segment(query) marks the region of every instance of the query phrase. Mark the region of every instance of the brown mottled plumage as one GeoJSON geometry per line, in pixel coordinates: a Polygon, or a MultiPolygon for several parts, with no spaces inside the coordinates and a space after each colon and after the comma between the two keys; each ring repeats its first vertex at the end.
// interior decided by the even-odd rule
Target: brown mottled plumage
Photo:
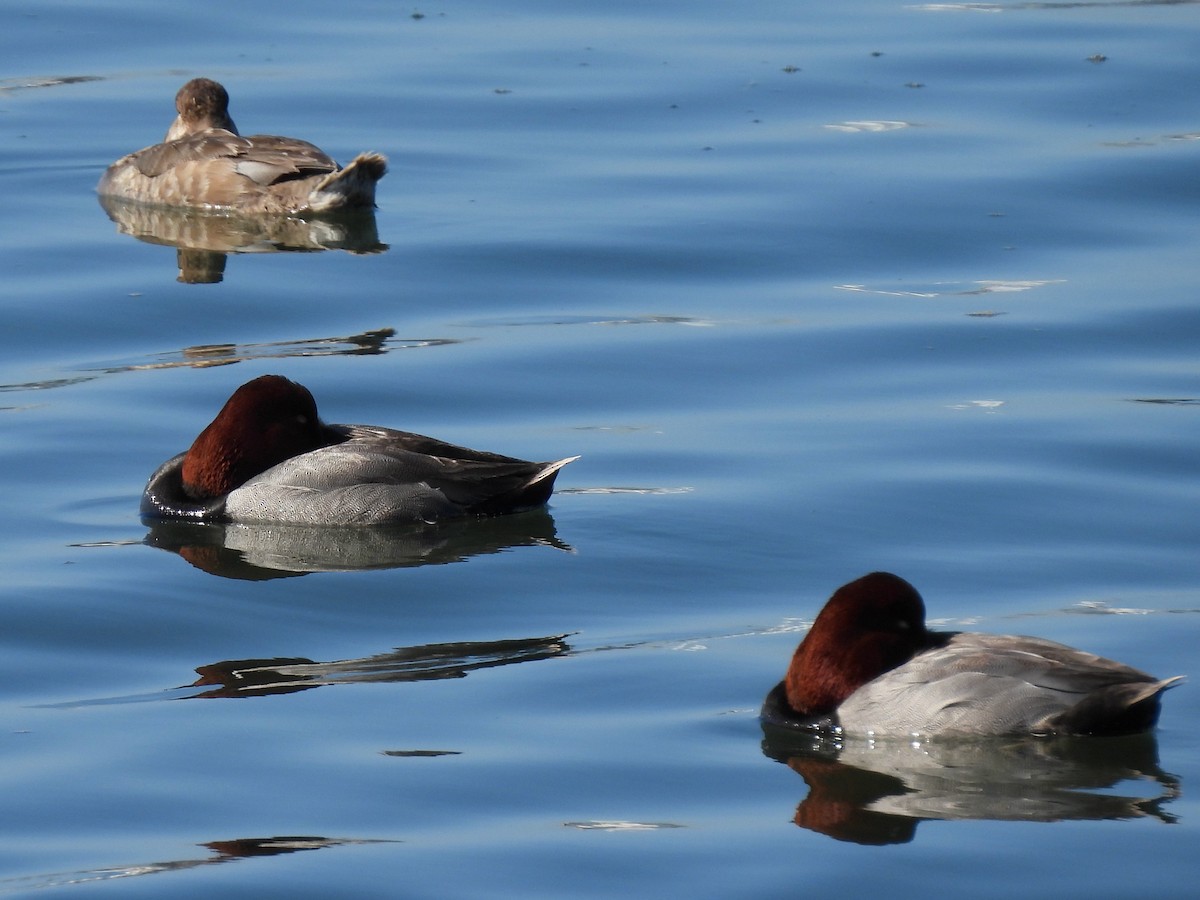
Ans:
{"type": "Polygon", "coordinates": [[[279,213],[326,212],[344,208],[373,206],[377,181],[386,173],[386,157],[376,153],[362,153],[343,168],[313,144],[299,139],[270,135],[241,136],[228,113],[228,95],[224,87],[210,79],[195,78],[182,87],[176,97],[177,114],[163,142],[122,157],[108,168],[98,184],[98,193],[144,203],[201,208],[225,208],[247,213],[279,213]]]}

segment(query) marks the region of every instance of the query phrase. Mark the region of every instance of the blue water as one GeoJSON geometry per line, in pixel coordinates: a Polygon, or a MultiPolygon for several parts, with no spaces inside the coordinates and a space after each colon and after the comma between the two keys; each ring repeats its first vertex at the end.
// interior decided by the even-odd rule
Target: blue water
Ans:
{"type": "Polygon", "coordinates": [[[0,894],[183,897],[782,897],[805,893],[1078,897],[1195,895],[1200,723],[1193,659],[1200,631],[1196,247],[1200,245],[1197,3],[916,4],[894,2],[562,4],[209,4],[177,8],[127,2],[102,5],[44,2],[0,10],[0,222],[6,273],[0,285],[0,894]],[[1034,633],[1193,682],[1169,693],[1157,735],[1148,742],[843,748],[839,755],[764,742],[756,709],[830,591],[870,569],[892,569],[920,587],[932,618],[951,627],[1034,633]],[[136,516],[149,472],[188,444],[237,384],[269,371],[306,383],[328,421],[384,424],[529,459],[573,456],[548,512],[412,535],[335,539],[240,529],[153,533],[136,516]],[[387,153],[372,253],[310,252],[231,252],[216,284],[182,282],[175,247],[123,234],[97,202],[93,185],[113,158],[162,138],[179,84],[199,74],[224,82],[243,131],[301,135],[344,161],[363,149],[387,153]]]}

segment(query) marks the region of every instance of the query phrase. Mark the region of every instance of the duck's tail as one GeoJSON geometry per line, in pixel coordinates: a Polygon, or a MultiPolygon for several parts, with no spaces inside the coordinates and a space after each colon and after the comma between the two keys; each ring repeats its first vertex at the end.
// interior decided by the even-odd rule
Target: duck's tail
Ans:
{"type": "Polygon", "coordinates": [[[517,463],[525,472],[517,471],[505,478],[498,479],[493,475],[487,479],[494,488],[499,487],[498,491],[471,505],[468,512],[479,515],[494,515],[531,509],[544,505],[552,495],[558,470],[581,457],[574,456],[553,462],[543,463],[517,463]],[[529,474],[529,470],[536,466],[536,470],[529,474]]]}
{"type": "Polygon", "coordinates": [[[309,198],[308,208],[314,212],[323,212],[352,207],[372,207],[375,202],[376,183],[387,173],[387,158],[380,154],[369,152],[360,154],[345,167],[323,178],[312,191],[309,198]]]}
{"type": "Polygon", "coordinates": [[[566,465],[580,459],[578,455],[552,462],[544,464],[543,468],[533,477],[527,483],[527,487],[531,487],[554,475],[562,468],[566,465]]]}
{"type": "Polygon", "coordinates": [[[579,459],[578,455],[544,464],[540,470],[530,478],[524,484],[514,495],[512,502],[515,508],[532,508],[545,504],[552,494],[558,471],[566,465],[579,459]]]}
{"type": "Polygon", "coordinates": [[[1151,729],[1156,724],[1160,710],[1160,699],[1163,692],[1183,682],[1185,676],[1177,676],[1157,681],[1134,682],[1112,685],[1093,691],[1072,707],[1045,719],[1035,727],[1035,731],[1075,734],[1111,735],[1135,733],[1151,729]]]}

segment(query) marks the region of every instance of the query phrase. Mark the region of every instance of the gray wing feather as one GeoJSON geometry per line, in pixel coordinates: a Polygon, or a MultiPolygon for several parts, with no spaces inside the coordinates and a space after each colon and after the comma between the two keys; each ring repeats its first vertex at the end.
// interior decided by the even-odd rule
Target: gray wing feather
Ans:
{"type": "Polygon", "coordinates": [[[420,435],[366,426],[329,426],[334,432],[348,436],[350,440],[291,458],[258,475],[228,495],[224,512],[235,521],[360,524],[441,519],[460,515],[485,514],[531,507],[546,502],[556,471],[574,458],[549,463],[533,462],[463,448],[420,435]]]}
{"type": "Polygon", "coordinates": [[[1086,709],[1096,704],[1095,697],[1126,697],[1128,705],[1150,699],[1176,682],[1172,679],[1162,682],[1137,669],[1050,641],[1026,637],[979,634],[957,634],[938,650],[920,654],[909,662],[854,692],[837,710],[841,726],[852,732],[896,735],[939,732],[1008,733],[1053,730],[1056,722],[1077,721],[1067,713],[1079,707],[1086,709]]]}

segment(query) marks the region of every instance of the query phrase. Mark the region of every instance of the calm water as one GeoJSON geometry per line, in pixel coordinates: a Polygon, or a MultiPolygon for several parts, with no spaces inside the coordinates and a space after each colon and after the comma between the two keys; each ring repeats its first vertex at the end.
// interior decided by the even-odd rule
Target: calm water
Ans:
{"type": "MultiPolygon", "coordinates": [[[[887,2],[427,5],[207,4],[192,11],[129,2],[97,6],[49,1],[0,10],[0,227],[6,258],[0,292],[0,761],[0,893],[132,897],[782,897],[826,891],[864,896],[1195,896],[1200,720],[1193,661],[1200,636],[1198,303],[1200,6],[1189,2],[934,4],[887,2]],[[879,567],[912,579],[942,623],[1040,634],[1194,682],[1168,694],[1160,730],[1150,741],[842,748],[839,755],[764,740],[756,710],[813,614],[836,585],[879,567]],[[308,384],[329,421],[379,423],[534,459],[576,455],[548,512],[418,533],[335,536],[248,529],[148,530],[137,518],[138,495],[154,466],[189,443],[236,385],[270,371],[308,384]],[[175,247],[122,234],[92,192],[108,161],[162,137],[178,85],[200,73],[225,82],[242,129],[308,137],[342,160],[370,148],[390,155],[373,234],[298,231],[281,242],[325,252],[242,252],[201,260],[214,284],[182,282],[175,247]]],[[[224,234],[230,248],[268,251],[267,241],[224,234]]],[[[123,221],[125,230],[202,226],[123,221]]]]}

